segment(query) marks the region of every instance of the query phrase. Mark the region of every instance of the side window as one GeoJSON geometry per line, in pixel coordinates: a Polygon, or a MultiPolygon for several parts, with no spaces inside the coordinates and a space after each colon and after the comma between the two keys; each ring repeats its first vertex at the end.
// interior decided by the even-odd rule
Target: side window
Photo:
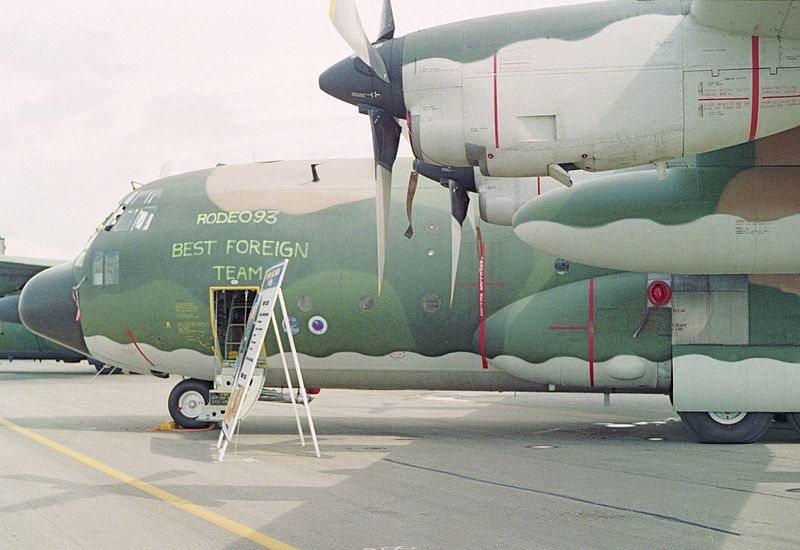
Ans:
{"type": "Polygon", "coordinates": [[[103,265],[104,253],[100,251],[95,251],[93,259],[92,280],[92,284],[96,286],[103,285],[103,265]]]}
{"type": "Polygon", "coordinates": [[[93,257],[92,280],[92,284],[96,286],[109,285],[115,285],[119,284],[119,261],[120,255],[119,251],[95,251],[93,257]]]}
{"type": "Polygon", "coordinates": [[[109,251],[105,253],[104,260],[104,284],[109,285],[115,285],[119,284],[119,251],[109,251]]]}

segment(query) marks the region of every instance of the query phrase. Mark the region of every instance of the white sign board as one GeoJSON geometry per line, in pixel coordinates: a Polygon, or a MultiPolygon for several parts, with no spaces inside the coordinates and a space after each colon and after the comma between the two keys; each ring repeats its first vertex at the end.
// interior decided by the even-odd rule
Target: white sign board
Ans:
{"type": "MultiPolygon", "coordinates": [[[[225,414],[221,425],[222,431],[221,438],[225,438],[225,445],[231,440],[241,413],[241,408],[247,393],[250,389],[251,382],[265,339],[286,269],[289,260],[284,261],[266,270],[260,291],[252,308],[241,344],[235,365],[234,387],[231,392],[225,414]]],[[[260,387],[255,389],[260,392],[260,387]]]]}

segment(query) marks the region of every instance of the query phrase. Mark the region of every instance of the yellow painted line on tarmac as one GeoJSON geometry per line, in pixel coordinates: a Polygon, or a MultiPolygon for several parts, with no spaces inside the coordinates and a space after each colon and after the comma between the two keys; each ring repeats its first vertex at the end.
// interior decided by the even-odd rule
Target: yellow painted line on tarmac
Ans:
{"type": "Polygon", "coordinates": [[[181,510],[185,511],[241,537],[256,543],[265,548],[276,550],[297,550],[296,548],[252,529],[244,525],[140,480],[134,477],[100,462],[0,417],[0,424],[34,441],[88,466],[93,469],[163,501],[181,510]]]}

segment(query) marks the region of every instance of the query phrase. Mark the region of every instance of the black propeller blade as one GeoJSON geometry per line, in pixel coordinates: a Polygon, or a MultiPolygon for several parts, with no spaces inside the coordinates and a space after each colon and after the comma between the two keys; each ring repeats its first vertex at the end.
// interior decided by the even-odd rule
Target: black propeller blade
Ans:
{"type": "Polygon", "coordinates": [[[381,292],[385,261],[386,242],[391,194],[392,174],[392,168],[397,155],[399,141],[402,131],[400,126],[394,118],[382,110],[368,105],[361,105],[359,108],[360,112],[369,114],[373,140],[373,150],[375,162],[376,197],[376,217],[378,272],[378,296],[381,292]]]}

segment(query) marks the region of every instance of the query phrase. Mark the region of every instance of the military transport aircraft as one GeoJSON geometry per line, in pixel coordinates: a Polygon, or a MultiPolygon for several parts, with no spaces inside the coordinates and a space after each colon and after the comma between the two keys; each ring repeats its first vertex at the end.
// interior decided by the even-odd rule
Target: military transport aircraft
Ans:
{"type": "MultiPolygon", "coordinates": [[[[657,393],[670,395],[685,424],[705,442],[749,442],[760,438],[778,411],[800,420],[797,336],[800,332],[800,298],[773,278],[613,271],[585,266],[534,250],[505,227],[471,221],[466,228],[454,301],[450,306],[449,202],[436,183],[421,177],[416,183],[413,239],[401,237],[405,224],[395,215],[388,234],[397,254],[391,257],[381,296],[376,295],[372,268],[375,262],[373,161],[367,160],[298,161],[226,166],[156,180],[125,197],[73,262],[45,270],[27,282],[20,301],[20,315],[29,329],[99,360],[139,372],[172,373],[189,377],[173,388],[168,404],[173,417],[182,426],[197,427],[220,419],[226,405],[224,395],[249,308],[265,269],[281,258],[291,258],[283,287],[290,311],[283,329],[294,332],[307,386],[324,388],[657,393]]],[[[737,177],[737,170],[715,173],[707,184],[704,171],[678,171],[666,185],[716,188],[737,177]]],[[[396,195],[407,191],[411,161],[401,160],[393,172],[396,195]]],[[[283,370],[269,366],[258,380],[266,389],[283,386],[283,370]]],[[[692,161],[700,168],[724,157],[711,153],[692,161]]],[[[272,334],[265,349],[274,359],[277,348],[272,334]]],[[[405,208],[402,199],[391,203],[398,214],[405,208]]],[[[274,393],[264,390],[261,398],[274,400],[274,393]]],[[[663,192],[645,183],[640,189],[663,192]]]]}
{"type": "Polygon", "coordinates": [[[46,260],[11,257],[0,254],[0,359],[12,360],[53,360],[73,363],[87,360],[100,371],[107,372],[108,370],[103,364],[74,351],[55,344],[30,332],[23,326],[18,313],[19,292],[30,277],[47,268],[62,263],[46,260]]]}
{"type": "MultiPolygon", "coordinates": [[[[654,163],[663,179],[668,160],[739,144],[800,126],[800,0],[651,0],[617,0],[496,15],[425,29],[397,38],[390,0],[385,0],[377,42],[369,43],[354,0],[331,0],[330,17],[334,26],[356,53],[327,70],[318,80],[322,90],[370,115],[378,173],[378,279],[382,278],[390,173],[404,127],[416,158],[425,163],[450,167],[478,167],[484,176],[550,176],[571,186],[570,170],[603,171],[654,163]]],[[[449,191],[463,203],[470,189],[453,181],[449,191]]]]}

